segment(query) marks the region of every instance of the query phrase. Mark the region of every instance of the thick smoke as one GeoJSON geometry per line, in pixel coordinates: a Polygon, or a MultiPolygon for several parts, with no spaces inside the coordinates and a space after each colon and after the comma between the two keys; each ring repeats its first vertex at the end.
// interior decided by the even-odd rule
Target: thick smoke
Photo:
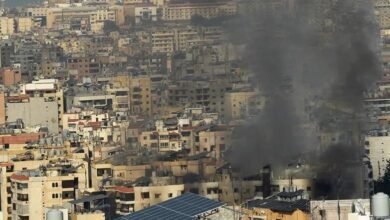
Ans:
{"type": "Polygon", "coordinates": [[[247,13],[228,25],[233,43],[246,45],[245,61],[249,71],[253,73],[254,81],[266,99],[265,107],[256,120],[236,130],[237,142],[231,157],[232,163],[249,173],[257,172],[263,165],[270,164],[274,167],[283,167],[298,157],[310,162],[319,180],[317,196],[342,197],[355,196],[361,186],[356,183],[361,176],[360,171],[361,151],[360,134],[362,130],[362,101],[364,93],[379,75],[380,69],[378,55],[378,31],[372,6],[369,0],[298,0],[294,2],[286,0],[279,5],[272,4],[275,10],[266,7],[250,7],[252,11],[247,13]],[[349,190],[335,191],[334,188],[344,188],[349,190]],[[325,136],[330,138],[328,142],[320,138],[325,136]]]}

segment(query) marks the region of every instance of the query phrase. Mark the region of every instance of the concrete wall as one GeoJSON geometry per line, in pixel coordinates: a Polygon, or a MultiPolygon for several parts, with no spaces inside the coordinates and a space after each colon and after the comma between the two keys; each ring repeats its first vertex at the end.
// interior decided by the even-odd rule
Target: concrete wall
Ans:
{"type": "Polygon", "coordinates": [[[58,105],[56,101],[47,102],[44,98],[40,97],[31,97],[28,102],[11,103],[7,103],[6,113],[8,122],[13,122],[18,119],[22,119],[26,127],[27,126],[37,126],[35,125],[48,126],[49,132],[54,133],[58,133],[58,124],[59,126],[58,117],[58,105]]]}
{"type": "Polygon", "coordinates": [[[369,152],[369,155],[373,171],[373,179],[376,180],[382,176],[383,176],[387,165],[387,160],[389,160],[390,158],[390,136],[380,136],[378,137],[366,137],[366,141],[369,152]]]}

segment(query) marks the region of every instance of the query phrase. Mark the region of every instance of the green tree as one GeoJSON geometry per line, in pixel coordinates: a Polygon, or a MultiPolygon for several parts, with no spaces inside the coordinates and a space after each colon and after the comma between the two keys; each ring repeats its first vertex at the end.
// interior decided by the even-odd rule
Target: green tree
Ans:
{"type": "Polygon", "coordinates": [[[374,189],[375,193],[380,192],[381,192],[385,193],[389,195],[390,193],[390,160],[387,160],[387,163],[384,175],[378,179],[379,180],[374,181],[374,189]]]}

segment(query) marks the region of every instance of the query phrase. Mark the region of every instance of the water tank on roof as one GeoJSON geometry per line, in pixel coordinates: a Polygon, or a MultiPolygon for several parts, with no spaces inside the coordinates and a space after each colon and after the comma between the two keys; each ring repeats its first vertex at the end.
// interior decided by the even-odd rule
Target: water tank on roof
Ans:
{"type": "Polygon", "coordinates": [[[372,196],[372,215],[375,217],[386,217],[390,215],[389,204],[389,196],[381,192],[372,196]]]}
{"type": "Polygon", "coordinates": [[[46,219],[49,220],[63,220],[63,212],[57,209],[50,209],[46,214],[46,219]]]}

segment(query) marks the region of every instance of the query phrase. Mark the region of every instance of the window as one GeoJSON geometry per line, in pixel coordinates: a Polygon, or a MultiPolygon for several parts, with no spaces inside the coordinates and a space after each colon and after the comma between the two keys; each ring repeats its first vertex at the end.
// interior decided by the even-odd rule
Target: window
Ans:
{"type": "Polygon", "coordinates": [[[75,184],[74,180],[63,180],[62,183],[62,188],[74,188],[76,184],[75,184]]]}
{"type": "Polygon", "coordinates": [[[58,183],[52,183],[52,186],[53,188],[58,187],[58,183]]]}
{"type": "MultiPolygon", "coordinates": [[[[19,194],[18,192],[17,196],[17,200],[20,201],[28,201],[28,194],[19,194]]],[[[9,202],[7,203],[11,204],[10,200],[12,199],[9,197],[7,198],[9,198],[9,202]]]]}
{"type": "Polygon", "coordinates": [[[103,169],[105,168],[101,169],[97,169],[97,176],[103,176],[105,173],[109,175],[110,177],[111,175],[111,169],[107,168],[109,169],[103,169]]]}
{"type": "Polygon", "coordinates": [[[63,191],[63,196],[61,196],[65,199],[74,199],[74,192],[72,191],[65,191],[64,193],[63,191]]]}
{"type": "Polygon", "coordinates": [[[149,192],[142,192],[141,195],[142,198],[145,199],[149,199],[150,197],[149,192]]]}
{"type": "Polygon", "coordinates": [[[168,193],[168,197],[171,198],[172,198],[173,194],[172,193],[168,193]]]}
{"type": "Polygon", "coordinates": [[[161,194],[160,193],[156,193],[155,196],[156,199],[160,198],[161,194]]]}

